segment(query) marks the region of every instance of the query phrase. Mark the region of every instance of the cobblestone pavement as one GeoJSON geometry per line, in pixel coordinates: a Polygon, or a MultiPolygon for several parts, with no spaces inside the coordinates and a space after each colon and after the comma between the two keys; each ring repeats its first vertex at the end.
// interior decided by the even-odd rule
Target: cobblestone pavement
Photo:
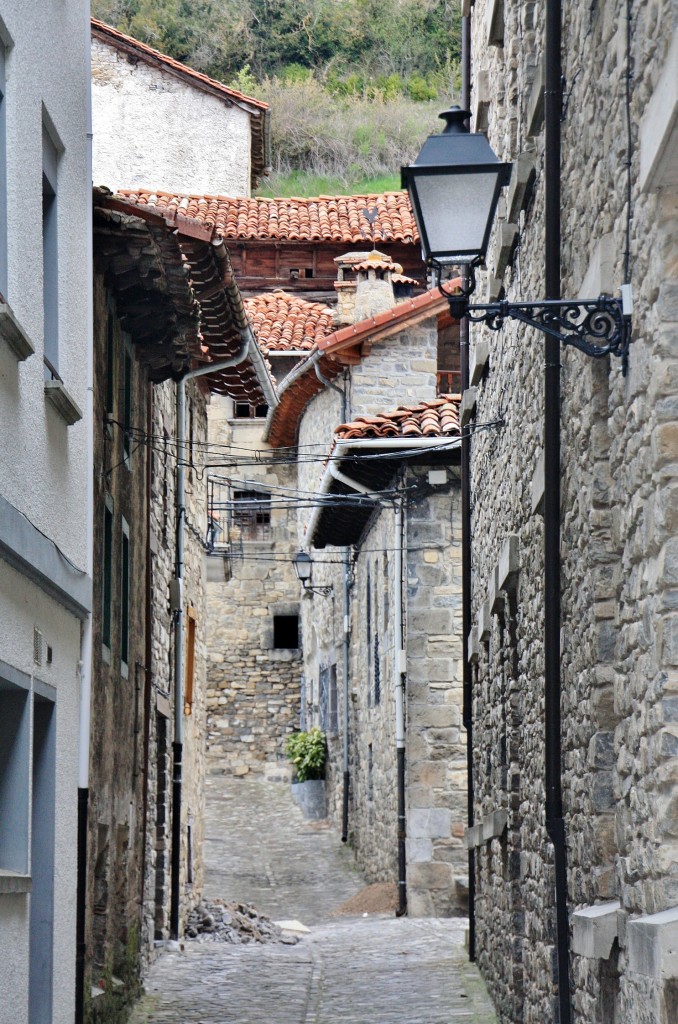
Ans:
{"type": "Polygon", "coordinates": [[[399,1024],[495,1024],[496,1020],[476,968],[468,963],[463,945],[466,921],[398,918],[388,915],[331,918],[331,911],[363,887],[363,880],[353,867],[351,853],[325,824],[305,822],[284,785],[247,780],[209,778],[205,852],[206,866],[205,896],[252,902],[259,910],[278,920],[297,919],[312,929],[297,945],[229,945],[218,943],[186,943],[182,949],[163,952],[153,966],[145,983],[146,994],[134,1013],[131,1024],[399,1024]]]}

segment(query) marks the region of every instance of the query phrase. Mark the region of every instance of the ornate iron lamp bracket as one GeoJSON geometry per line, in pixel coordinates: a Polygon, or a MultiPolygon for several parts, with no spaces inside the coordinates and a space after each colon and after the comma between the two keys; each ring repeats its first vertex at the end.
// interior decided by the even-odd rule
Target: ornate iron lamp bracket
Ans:
{"type": "Polygon", "coordinates": [[[631,316],[624,309],[623,299],[603,295],[593,300],[576,300],[562,299],[525,303],[516,303],[505,300],[487,304],[471,304],[468,299],[475,289],[474,264],[469,265],[469,286],[452,294],[443,288],[440,282],[440,267],[435,267],[440,289],[447,298],[451,315],[458,320],[466,316],[471,322],[483,323],[496,332],[502,328],[506,319],[517,320],[557,340],[562,344],[574,347],[591,357],[598,358],[611,355],[621,358],[623,376],[627,374],[629,345],[631,333],[631,316]]]}

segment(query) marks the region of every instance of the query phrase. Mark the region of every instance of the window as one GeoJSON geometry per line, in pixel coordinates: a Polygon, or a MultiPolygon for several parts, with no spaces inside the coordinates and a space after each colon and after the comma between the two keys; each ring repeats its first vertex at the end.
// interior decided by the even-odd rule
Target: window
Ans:
{"type": "Polygon", "coordinates": [[[268,405],[255,405],[245,402],[234,402],[234,418],[241,419],[262,418],[266,418],[268,411],[268,405]]]}
{"type": "Polygon", "coordinates": [[[233,491],[232,513],[232,524],[240,529],[242,538],[248,540],[263,539],[269,536],[271,520],[271,499],[268,493],[251,490],[233,491]]]}
{"type": "Polygon", "coordinates": [[[126,346],[124,353],[123,372],[123,454],[124,463],[129,469],[131,452],[131,435],[132,387],[132,359],[130,353],[126,346]]]}
{"type": "Polygon", "coordinates": [[[111,641],[112,609],[112,555],[113,533],[113,508],[112,499],[107,495],[105,500],[103,538],[102,597],[102,642],[110,657],[111,641]]]}
{"type": "Polygon", "coordinates": [[[336,665],[319,668],[319,698],[320,728],[330,735],[336,735],[338,731],[337,681],[336,665]]]}
{"type": "Polygon", "coordinates": [[[376,705],[380,704],[381,696],[380,659],[380,652],[379,635],[375,633],[374,640],[374,704],[376,705]]]}
{"type": "Polygon", "coordinates": [[[120,652],[123,674],[127,675],[129,660],[130,586],[130,551],[129,526],[123,517],[121,521],[122,527],[121,560],[121,600],[120,623],[120,652]]]}
{"type": "Polygon", "coordinates": [[[58,378],[59,360],[58,305],[58,242],[57,219],[57,168],[58,156],[56,147],[44,125],[42,135],[42,154],[43,158],[42,179],[42,230],[43,252],[43,300],[44,322],[44,359],[49,375],[58,378]]]}
{"type": "MultiPolygon", "coordinates": [[[[105,394],[105,411],[107,418],[115,419],[115,315],[113,303],[109,300],[107,313],[106,338],[106,371],[105,394]]],[[[112,434],[112,425],[109,424],[108,431],[112,434]]]]}
{"type": "MultiPolygon", "coordinates": [[[[0,816],[3,826],[0,830],[0,869],[28,875],[29,837],[29,806],[28,802],[30,761],[30,707],[28,691],[21,686],[16,685],[0,676],[0,816]]],[[[28,677],[24,682],[29,685],[28,677]]]]}
{"type": "Polygon", "coordinates": [[[273,619],[273,646],[277,649],[299,649],[299,619],[298,615],[275,615],[273,619]]]}
{"type": "Polygon", "coordinates": [[[6,165],[6,114],[5,91],[5,46],[0,38],[0,293],[7,298],[8,278],[7,265],[8,261],[7,244],[7,188],[6,165]]]}
{"type": "Polygon", "coordinates": [[[188,716],[192,715],[192,709],[194,690],[195,662],[195,651],[197,618],[195,610],[192,606],[187,609],[187,633],[185,687],[184,692],[184,714],[188,716]]]}

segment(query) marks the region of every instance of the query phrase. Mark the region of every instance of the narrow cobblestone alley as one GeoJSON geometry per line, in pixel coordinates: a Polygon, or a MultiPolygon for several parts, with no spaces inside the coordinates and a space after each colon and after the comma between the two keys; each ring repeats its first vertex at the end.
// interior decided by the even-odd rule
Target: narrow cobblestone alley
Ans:
{"type": "Polygon", "coordinates": [[[287,784],[213,777],[208,779],[205,853],[206,871],[205,898],[246,901],[275,920],[297,920],[311,929],[297,945],[233,945],[217,942],[186,942],[181,950],[164,951],[153,966],[145,982],[146,994],[134,1012],[131,1024],[335,1024],[453,1024],[456,1020],[477,1024],[494,1024],[496,1019],[475,966],[468,964],[464,947],[464,919],[397,919],[391,914],[331,917],[333,911],[363,888],[363,880],[353,866],[352,854],[323,822],[306,822],[290,796],[287,784]]]}

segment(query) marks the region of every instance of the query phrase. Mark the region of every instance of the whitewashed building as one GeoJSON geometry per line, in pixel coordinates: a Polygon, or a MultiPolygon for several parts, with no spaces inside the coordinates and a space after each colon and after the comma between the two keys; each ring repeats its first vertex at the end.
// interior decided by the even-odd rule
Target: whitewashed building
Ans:
{"type": "Polygon", "coordinates": [[[92,18],[92,91],[94,136],[93,161],[95,183],[115,189],[149,186],[165,192],[241,196],[249,196],[258,179],[267,173],[270,160],[269,104],[245,95],[92,18]]]}
{"type": "Polygon", "coordinates": [[[88,147],[89,27],[86,5],[72,2],[36,4],[30,0],[3,0],[0,7],[0,992],[0,1022],[70,1024],[74,1015],[76,940],[76,882],[79,698],[88,687],[80,669],[89,663],[88,647],[91,580],[89,560],[91,432],[88,390],[90,382],[90,181],[88,147]]]}

